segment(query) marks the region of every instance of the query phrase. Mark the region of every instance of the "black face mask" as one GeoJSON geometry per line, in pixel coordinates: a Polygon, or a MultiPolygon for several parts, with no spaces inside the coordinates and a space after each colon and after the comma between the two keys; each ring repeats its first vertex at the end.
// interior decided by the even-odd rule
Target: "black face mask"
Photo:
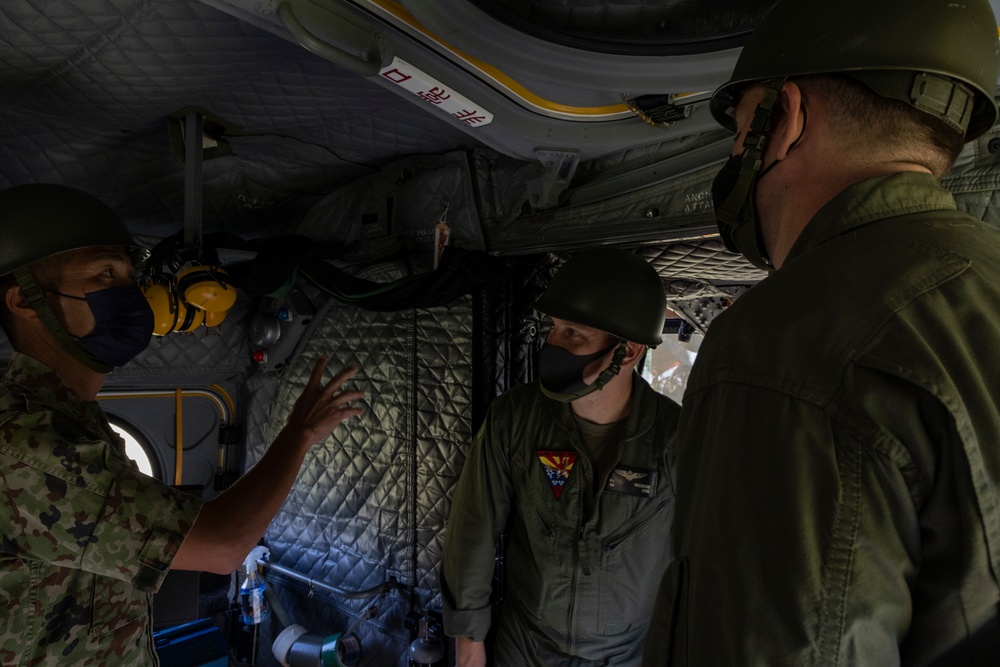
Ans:
{"type": "Polygon", "coordinates": [[[754,194],[756,183],[779,162],[774,162],[758,174],[752,168],[744,164],[743,156],[736,155],[730,157],[714,179],[712,186],[712,195],[716,208],[716,219],[722,240],[730,251],[740,253],[759,269],[769,270],[773,268],[765,250],[755,212],[754,194]]]}
{"type": "MultiPolygon", "coordinates": [[[[773,266],[764,247],[756,215],[755,190],[757,184],[769,170],[775,167],[779,161],[773,162],[761,171],[761,161],[769,132],[770,118],[785,80],[772,81],[766,89],[764,97],[758,106],[744,141],[745,157],[741,155],[731,156],[714,179],[712,186],[713,203],[720,236],[730,251],[739,252],[755,266],[764,270],[772,270],[773,266]]],[[[797,138],[788,151],[797,143],[797,138]]]]}
{"type": "Polygon", "coordinates": [[[624,344],[616,342],[605,348],[594,353],[585,355],[576,355],[559,346],[544,343],[538,358],[540,387],[543,393],[550,398],[563,402],[570,402],[598,390],[620,370],[620,363],[624,353],[624,344]],[[583,378],[584,371],[589,365],[617,346],[622,348],[621,354],[617,353],[609,368],[603,371],[597,381],[588,385],[583,378]]]}
{"type": "Polygon", "coordinates": [[[95,327],[90,333],[75,339],[77,345],[99,363],[118,367],[123,366],[148,347],[154,328],[154,314],[140,288],[134,284],[114,287],[87,293],[82,297],[46,290],[67,298],[86,301],[95,320],[95,327]]]}

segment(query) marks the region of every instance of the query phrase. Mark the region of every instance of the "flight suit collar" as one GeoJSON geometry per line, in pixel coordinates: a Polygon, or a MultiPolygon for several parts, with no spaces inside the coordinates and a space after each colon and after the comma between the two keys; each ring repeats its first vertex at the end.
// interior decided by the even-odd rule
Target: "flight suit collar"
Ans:
{"type": "MultiPolygon", "coordinates": [[[[632,370],[632,394],[630,400],[630,411],[626,419],[625,440],[629,440],[644,435],[654,426],[656,415],[655,406],[650,404],[650,392],[654,392],[640,374],[632,370]]],[[[568,432],[573,432],[576,428],[576,422],[570,403],[565,403],[545,398],[557,412],[560,425],[568,432]]]]}
{"type": "Polygon", "coordinates": [[[786,263],[829,240],[875,221],[906,214],[942,210],[954,210],[956,206],[953,196],[938,183],[931,174],[915,172],[898,172],[889,175],[868,179],[848,187],[823,206],[803,230],[787,256],[786,263]]]}

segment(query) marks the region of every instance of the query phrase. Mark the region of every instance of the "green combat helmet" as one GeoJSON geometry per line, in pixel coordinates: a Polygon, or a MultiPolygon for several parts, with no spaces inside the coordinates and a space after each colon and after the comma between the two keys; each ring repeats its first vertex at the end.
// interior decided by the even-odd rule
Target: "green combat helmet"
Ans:
{"type": "Polygon", "coordinates": [[[661,343],[666,310],[666,298],[662,282],[653,267],[640,257],[624,250],[612,248],[600,248],[575,255],[561,266],[535,305],[536,309],[545,314],[605,331],[623,340],[654,346],[661,343]]]}
{"type": "Polygon", "coordinates": [[[654,268],[640,257],[620,249],[602,248],[575,255],[559,269],[534,307],[544,314],[604,331],[618,338],[618,342],[602,351],[582,356],[574,355],[546,342],[539,354],[539,387],[543,394],[556,401],[571,402],[601,389],[619,373],[627,351],[628,341],[654,347],[661,343],[666,307],[666,298],[662,283],[654,268]],[[607,353],[615,347],[611,361],[594,382],[587,384],[582,376],[586,364],[607,353]]]}
{"type": "Polygon", "coordinates": [[[998,31],[993,12],[987,0],[948,2],[941,0],[779,0],[766,15],[745,44],[730,80],[713,93],[711,111],[719,123],[734,130],[733,110],[743,90],[754,83],[805,75],[839,73],[854,77],[880,95],[899,100],[942,120],[970,141],[984,134],[997,121],[997,106],[994,100],[998,71],[998,31]]]}
{"type": "Polygon", "coordinates": [[[717,122],[735,132],[733,112],[744,90],[755,84],[767,83],[767,88],[745,136],[743,156],[734,185],[722,200],[713,193],[716,217],[722,239],[730,250],[743,254],[752,264],[767,271],[773,268],[761,240],[753,198],[756,181],[759,177],[772,112],[784,81],[791,77],[833,73],[852,77],[883,97],[897,100],[941,120],[969,142],[985,133],[997,121],[996,89],[1000,49],[994,13],[986,0],[947,2],[940,0],[846,0],[778,0],[747,40],[729,81],[715,91],[709,106],[717,122]]]}
{"type": "Polygon", "coordinates": [[[92,369],[102,372],[109,372],[114,367],[97,360],[79,346],[65,330],[46,302],[40,288],[28,268],[32,262],[67,251],[100,246],[122,246],[133,251],[137,250],[137,245],[124,223],[110,208],[91,195],[70,187],[51,184],[20,185],[0,192],[0,270],[0,276],[13,274],[28,301],[64,350],[92,369]]]}
{"type": "Polygon", "coordinates": [[[135,247],[135,241],[120,218],[108,207],[96,198],[70,187],[50,184],[33,184],[14,187],[0,192],[0,232],[4,241],[0,246],[0,276],[4,276],[37,260],[56,254],[81,248],[110,245],[135,247]]]}

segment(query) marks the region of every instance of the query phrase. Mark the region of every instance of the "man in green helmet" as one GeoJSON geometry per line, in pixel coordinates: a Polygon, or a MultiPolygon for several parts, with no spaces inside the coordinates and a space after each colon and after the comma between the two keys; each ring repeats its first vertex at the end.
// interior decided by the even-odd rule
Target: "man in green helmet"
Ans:
{"type": "Polygon", "coordinates": [[[469,452],[454,494],[445,542],[441,583],[446,634],[456,637],[457,666],[468,667],[486,665],[485,635],[496,624],[492,665],[503,667],[591,665],[638,666],[658,581],[668,562],[673,496],[670,446],[680,407],[651,388],[635,370],[648,348],[660,344],[666,305],[662,284],[655,270],[638,255],[610,248],[584,252],[569,259],[556,273],[535,308],[551,317],[552,328],[539,356],[539,381],[510,390],[495,401],[469,452]],[[498,619],[491,616],[490,600],[496,541],[508,529],[504,595],[498,619]]]}
{"type": "Polygon", "coordinates": [[[362,393],[340,391],[354,369],[343,371],[327,384],[321,382],[326,360],[319,360],[287,423],[257,466],[221,495],[205,503],[141,473],[124,456],[124,443],[112,430],[95,399],[108,371],[129,361],[150,343],[153,315],[134,279],[131,235],[112,210],[88,194],[61,185],[23,185],[0,192],[0,322],[16,353],[0,384],[0,519],[4,531],[0,556],[0,665],[156,665],[151,633],[150,594],[158,589],[169,568],[229,573],[240,565],[284,500],[308,449],[348,418],[362,411],[349,404],[362,393]]]}
{"type": "Polygon", "coordinates": [[[987,0],[948,2],[941,0],[779,0],[746,43],[731,80],[716,91],[710,107],[719,121],[737,133],[733,156],[714,181],[713,194],[722,237],[770,275],[711,323],[687,386],[678,439],[674,561],[663,578],[643,665],[993,665],[1000,652],[1000,234],[961,212],[938,182],[965,143],[982,135],[996,122],[997,25],[987,0]]]}

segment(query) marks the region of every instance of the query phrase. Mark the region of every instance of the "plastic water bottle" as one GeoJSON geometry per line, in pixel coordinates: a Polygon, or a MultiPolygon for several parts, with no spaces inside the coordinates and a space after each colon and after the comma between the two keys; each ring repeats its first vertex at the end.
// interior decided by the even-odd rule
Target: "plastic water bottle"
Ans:
{"type": "Polygon", "coordinates": [[[257,625],[269,618],[270,610],[265,597],[265,581],[258,571],[257,560],[265,558],[270,554],[266,547],[258,546],[253,549],[244,561],[246,578],[240,588],[240,596],[242,619],[245,625],[257,625]]]}

